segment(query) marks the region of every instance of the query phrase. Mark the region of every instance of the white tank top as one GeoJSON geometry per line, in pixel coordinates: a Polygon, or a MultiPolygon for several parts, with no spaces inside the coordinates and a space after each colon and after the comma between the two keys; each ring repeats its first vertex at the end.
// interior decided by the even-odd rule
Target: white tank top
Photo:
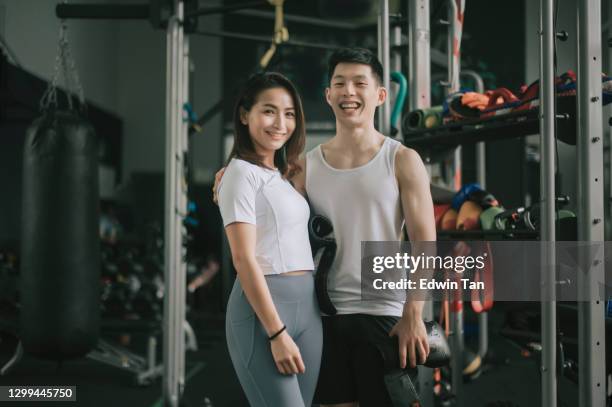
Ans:
{"type": "Polygon", "coordinates": [[[312,271],[314,267],[307,228],[310,210],[307,202],[277,170],[271,170],[234,158],[229,162],[218,188],[219,206],[224,226],[237,222],[249,223],[256,226],[256,242],[255,253],[256,259],[264,275],[275,274],[301,270],[312,271]]]}
{"type": "Polygon", "coordinates": [[[306,191],[314,211],[329,218],[334,228],[334,236],[337,242],[337,252],[329,274],[328,287],[330,298],[340,314],[350,314],[359,313],[377,315],[402,316],[403,302],[382,299],[364,301],[361,297],[361,241],[396,241],[400,240],[403,223],[399,189],[394,170],[396,152],[402,143],[386,137],[382,146],[373,159],[364,165],[351,169],[334,169],[324,159],[320,145],[306,154],[306,191]]]}

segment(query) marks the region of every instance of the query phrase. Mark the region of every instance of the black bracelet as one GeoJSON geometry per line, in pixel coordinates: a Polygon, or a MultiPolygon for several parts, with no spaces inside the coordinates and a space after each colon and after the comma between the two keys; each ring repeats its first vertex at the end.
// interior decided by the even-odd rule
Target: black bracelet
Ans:
{"type": "Polygon", "coordinates": [[[286,330],[286,326],[284,325],[280,330],[268,338],[270,342],[271,341],[273,340],[277,337],[284,331],[286,330]]]}

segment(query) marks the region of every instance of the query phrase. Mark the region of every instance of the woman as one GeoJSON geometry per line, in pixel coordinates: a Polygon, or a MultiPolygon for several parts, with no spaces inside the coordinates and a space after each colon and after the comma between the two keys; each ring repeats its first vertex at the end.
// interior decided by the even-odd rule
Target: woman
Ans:
{"type": "Polygon", "coordinates": [[[322,350],[321,322],[315,296],[312,270],[314,269],[307,229],[309,210],[307,202],[289,183],[288,179],[300,169],[296,162],[305,145],[305,129],[302,105],[296,89],[288,79],[277,73],[262,73],[249,79],[237,101],[234,111],[234,147],[218,190],[219,206],[238,276],[229,299],[226,321],[226,333],[229,352],[238,377],[251,406],[310,406],[316,386],[322,350]]]}

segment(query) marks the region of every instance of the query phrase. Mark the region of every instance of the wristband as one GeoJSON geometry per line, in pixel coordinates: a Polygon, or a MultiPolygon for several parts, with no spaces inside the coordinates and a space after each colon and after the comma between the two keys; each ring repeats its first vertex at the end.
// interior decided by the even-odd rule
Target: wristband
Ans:
{"type": "Polygon", "coordinates": [[[271,341],[273,340],[277,337],[284,331],[286,330],[286,326],[284,325],[280,330],[268,338],[270,342],[271,341]]]}

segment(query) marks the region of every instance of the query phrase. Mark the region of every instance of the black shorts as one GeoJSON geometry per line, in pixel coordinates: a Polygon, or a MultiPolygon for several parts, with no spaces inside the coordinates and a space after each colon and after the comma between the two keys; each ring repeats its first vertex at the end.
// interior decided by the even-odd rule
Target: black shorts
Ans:
{"type": "Polygon", "coordinates": [[[359,402],[360,407],[381,407],[392,406],[390,398],[385,386],[383,358],[375,344],[388,340],[388,334],[400,318],[393,316],[376,316],[361,314],[322,316],[323,330],[323,347],[321,367],[314,399],[317,404],[333,404],[353,402],[359,402]]]}

